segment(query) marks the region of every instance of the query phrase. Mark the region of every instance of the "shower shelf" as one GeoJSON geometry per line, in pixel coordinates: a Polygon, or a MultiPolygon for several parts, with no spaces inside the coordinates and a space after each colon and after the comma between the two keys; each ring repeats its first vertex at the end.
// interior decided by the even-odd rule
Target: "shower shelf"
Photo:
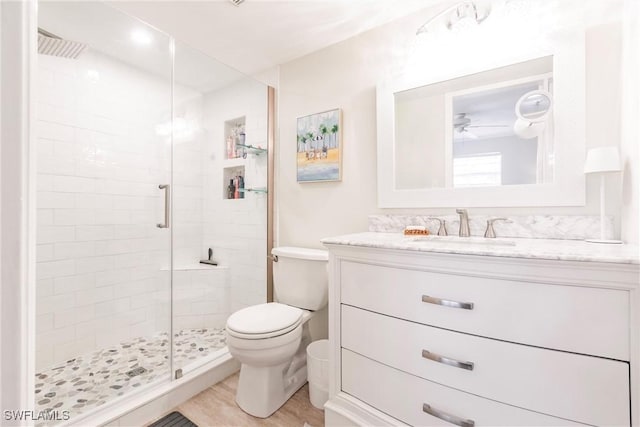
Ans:
{"type": "Polygon", "coordinates": [[[263,187],[260,187],[256,188],[249,188],[239,189],[238,191],[243,193],[252,192],[263,194],[267,194],[267,189],[263,187]]]}
{"type": "Polygon", "coordinates": [[[240,147],[249,150],[250,153],[257,155],[259,155],[263,153],[267,153],[267,149],[261,147],[257,147],[252,145],[242,144],[236,144],[236,147],[240,147]]]}

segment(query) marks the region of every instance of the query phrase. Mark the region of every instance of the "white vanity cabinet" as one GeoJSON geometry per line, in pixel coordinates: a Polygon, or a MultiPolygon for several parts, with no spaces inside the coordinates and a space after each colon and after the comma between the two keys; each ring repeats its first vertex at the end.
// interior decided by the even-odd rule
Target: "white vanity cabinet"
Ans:
{"type": "Polygon", "coordinates": [[[638,424],[638,330],[637,326],[638,292],[638,263],[581,260],[553,260],[364,247],[324,242],[330,251],[330,399],[326,406],[326,425],[458,425],[462,426],[575,425],[630,426],[638,424]]]}

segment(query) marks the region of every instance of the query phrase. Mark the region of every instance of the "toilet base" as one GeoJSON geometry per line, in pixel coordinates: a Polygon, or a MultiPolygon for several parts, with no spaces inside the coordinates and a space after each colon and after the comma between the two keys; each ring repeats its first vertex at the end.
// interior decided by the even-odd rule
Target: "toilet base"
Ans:
{"type": "Polygon", "coordinates": [[[295,354],[285,362],[272,366],[258,366],[242,363],[236,397],[236,402],[241,409],[251,415],[261,418],[267,418],[277,410],[297,391],[307,382],[307,368],[306,347],[312,342],[307,321],[310,316],[305,316],[305,323],[302,328],[301,338],[295,354]]]}
{"type": "Polygon", "coordinates": [[[306,383],[307,379],[306,359],[301,367],[299,362],[295,364],[295,360],[272,367],[258,367],[242,364],[236,397],[236,402],[242,410],[253,416],[261,418],[267,418],[283,405],[290,397],[306,383]],[[292,366],[298,364],[297,369],[290,373],[292,366]]]}

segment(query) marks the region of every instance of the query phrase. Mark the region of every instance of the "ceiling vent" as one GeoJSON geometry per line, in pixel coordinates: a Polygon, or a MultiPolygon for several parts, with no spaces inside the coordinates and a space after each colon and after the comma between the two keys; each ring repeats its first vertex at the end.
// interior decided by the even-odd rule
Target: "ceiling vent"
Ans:
{"type": "Polygon", "coordinates": [[[233,5],[238,6],[244,2],[246,0],[229,0],[233,5]]]}

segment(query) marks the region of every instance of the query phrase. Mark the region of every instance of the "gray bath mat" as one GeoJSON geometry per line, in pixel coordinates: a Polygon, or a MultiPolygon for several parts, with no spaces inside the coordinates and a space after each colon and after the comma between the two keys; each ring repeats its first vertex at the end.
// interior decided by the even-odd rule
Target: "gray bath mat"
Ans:
{"type": "Polygon", "coordinates": [[[148,427],[198,427],[198,426],[179,412],[175,411],[155,422],[148,427]]]}

